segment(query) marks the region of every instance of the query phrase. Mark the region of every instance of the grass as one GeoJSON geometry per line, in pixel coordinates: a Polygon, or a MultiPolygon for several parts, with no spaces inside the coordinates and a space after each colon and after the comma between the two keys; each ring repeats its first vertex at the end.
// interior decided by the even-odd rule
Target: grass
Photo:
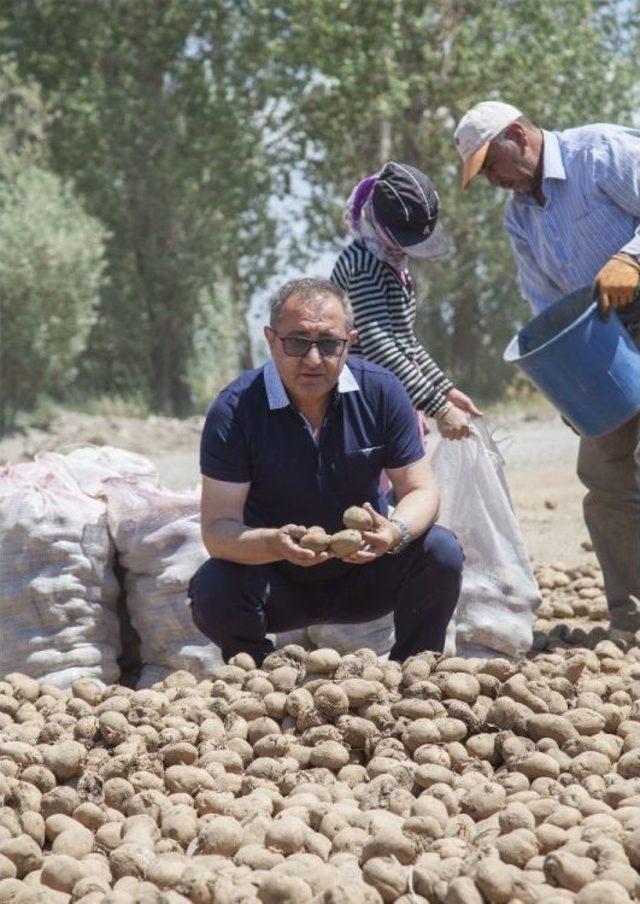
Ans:
{"type": "Polygon", "coordinates": [[[36,406],[32,411],[20,413],[16,420],[16,429],[34,428],[45,429],[59,416],[71,413],[81,413],[93,416],[110,417],[145,418],[151,413],[146,405],[140,399],[117,396],[103,395],[91,398],[70,398],[64,401],[55,400],[46,396],[40,397],[36,406]]]}

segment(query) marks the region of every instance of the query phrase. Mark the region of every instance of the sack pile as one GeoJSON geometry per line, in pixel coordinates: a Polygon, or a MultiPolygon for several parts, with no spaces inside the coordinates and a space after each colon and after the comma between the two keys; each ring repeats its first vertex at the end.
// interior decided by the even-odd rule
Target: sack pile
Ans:
{"type": "Polygon", "coordinates": [[[202,679],[223,662],[219,649],[194,627],[187,594],[189,580],[208,555],[201,539],[199,493],[173,493],[167,490],[141,485],[117,477],[105,482],[109,528],[124,567],[127,608],[131,622],[140,637],[143,668],[137,687],[148,687],[178,669],[184,669],[202,679]]]}
{"type": "Polygon", "coordinates": [[[69,687],[78,677],[93,676],[109,684],[119,680],[122,645],[118,603],[122,590],[115,574],[117,560],[124,569],[123,583],[130,620],[141,637],[142,677],[145,687],[179,667],[201,674],[221,662],[220,652],[194,626],[188,609],[187,586],[192,574],[207,555],[200,537],[197,497],[193,493],[181,495],[159,488],[159,477],[153,464],[142,456],[112,447],[79,447],[66,454],[44,453],[36,461],[0,468],[0,675],[18,671],[59,687],[69,687]]]}
{"type": "MultiPolygon", "coordinates": [[[[202,678],[222,662],[220,651],[193,624],[187,593],[189,579],[208,557],[200,536],[199,496],[195,492],[176,494],[159,486],[159,474],[145,457],[112,447],[78,447],[66,454],[44,453],[35,461],[0,469],[0,675],[18,671],[63,688],[82,676],[94,676],[108,684],[118,681],[123,645],[129,650],[123,627],[129,621],[139,636],[139,686],[147,687],[179,668],[202,678]]],[[[520,655],[530,649],[539,594],[502,472],[502,458],[483,424],[476,423],[472,437],[460,442],[437,441],[430,457],[441,489],[440,523],[454,531],[466,551],[461,598],[449,631],[447,652],[470,656],[520,655]]],[[[367,646],[383,656],[394,644],[393,615],[360,625],[319,625],[277,636],[277,646],[293,641],[308,647],[333,647],[342,654],[367,646]]]]}
{"type": "Polygon", "coordinates": [[[119,589],[113,570],[113,555],[108,533],[104,502],[83,494],[69,473],[56,471],[50,464],[36,462],[5,469],[0,475],[0,675],[18,671],[62,688],[67,687],[80,677],[94,676],[110,684],[118,679],[119,625],[116,610],[119,589]]]}

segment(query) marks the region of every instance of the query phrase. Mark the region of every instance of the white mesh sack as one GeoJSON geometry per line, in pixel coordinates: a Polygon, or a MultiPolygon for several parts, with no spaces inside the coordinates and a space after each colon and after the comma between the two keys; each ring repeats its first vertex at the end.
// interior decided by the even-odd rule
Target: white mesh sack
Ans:
{"type": "Polygon", "coordinates": [[[109,527],[124,570],[127,607],[133,626],[140,636],[143,670],[138,686],[147,686],[165,677],[172,670],[187,669],[199,677],[205,677],[223,661],[219,649],[197,630],[193,622],[187,594],[188,581],[208,556],[201,538],[199,497],[196,492],[175,493],[113,477],[105,483],[109,527]]]}
{"type": "Polygon", "coordinates": [[[501,654],[516,656],[530,650],[533,639],[533,626],[540,597],[503,473],[503,460],[485,425],[476,420],[470,438],[455,442],[439,439],[430,458],[440,487],[441,504],[438,522],[455,533],[463,547],[465,558],[461,594],[448,634],[447,653],[453,653],[453,640],[459,654],[474,657],[501,654]]]}
{"type": "Polygon", "coordinates": [[[29,461],[5,466],[0,469],[0,496],[15,494],[20,487],[30,487],[42,482],[48,483],[50,487],[56,482],[71,491],[78,492],[79,488],[77,480],[67,471],[59,471],[47,463],[40,461],[29,461]]]}
{"type": "Polygon", "coordinates": [[[18,671],[60,687],[67,687],[79,677],[94,676],[110,684],[118,679],[119,627],[116,611],[118,585],[111,567],[110,547],[104,501],[89,498],[70,482],[40,463],[28,463],[0,471],[0,675],[18,671]]]}
{"type": "Polygon", "coordinates": [[[289,631],[282,632],[275,634],[268,634],[267,638],[271,640],[276,648],[278,649],[288,645],[298,645],[308,649],[314,646],[309,640],[307,627],[300,629],[293,629],[289,631]]]}
{"type": "Polygon", "coordinates": [[[96,496],[104,493],[104,481],[115,476],[123,477],[141,484],[158,487],[159,483],[159,475],[155,466],[150,460],[139,454],[115,447],[107,446],[83,445],[82,446],[66,447],[56,452],[45,452],[38,455],[34,464],[42,464],[58,473],[76,481],[82,491],[91,496],[96,496]]]}

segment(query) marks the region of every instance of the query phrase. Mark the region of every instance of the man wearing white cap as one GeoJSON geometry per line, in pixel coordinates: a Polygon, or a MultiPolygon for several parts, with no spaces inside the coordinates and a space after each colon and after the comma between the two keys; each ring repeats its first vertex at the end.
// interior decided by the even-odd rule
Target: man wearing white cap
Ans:
{"type": "MultiPolygon", "coordinates": [[[[513,105],[490,101],[477,104],[463,116],[454,133],[454,144],[464,164],[462,186],[465,190],[476,176],[484,175],[491,185],[513,191],[505,212],[505,227],[514,251],[521,293],[536,314],[574,290],[593,284],[598,296],[602,316],[615,309],[640,348],[640,131],[620,126],[601,124],[553,132],[536,127],[513,105]]],[[[585,520],[604,575],[613,635],[630,637],[640,630],[640,416],[635,417],[605,437],[581,439],[577,473],[588,490],[584,503],[585,520]]]]}

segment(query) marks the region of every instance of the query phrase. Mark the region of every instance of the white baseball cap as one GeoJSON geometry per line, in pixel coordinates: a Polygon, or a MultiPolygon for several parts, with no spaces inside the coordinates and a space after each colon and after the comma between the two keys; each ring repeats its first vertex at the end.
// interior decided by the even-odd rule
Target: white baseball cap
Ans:
{"type": "Polygon", "coordinates": [[[485,101],[474,106],[463,116],[454,132],[454,143],[457,151],[464,163],[462,183],[462,189],[465,190],[481,169],[488,150],[489,143],[509,125],[523,115],[515,106],[497,101],[485,101]]]}

